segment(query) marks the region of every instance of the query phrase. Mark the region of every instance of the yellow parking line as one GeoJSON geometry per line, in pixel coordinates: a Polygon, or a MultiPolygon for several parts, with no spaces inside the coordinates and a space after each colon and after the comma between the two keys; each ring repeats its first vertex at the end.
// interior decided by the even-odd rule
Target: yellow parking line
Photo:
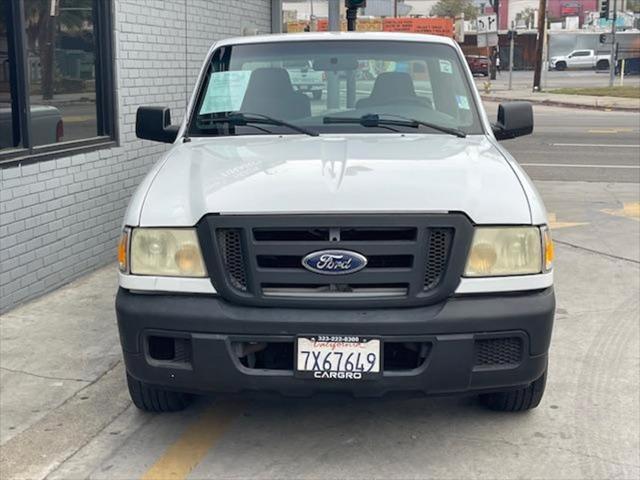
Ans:
{"type": "Polygon", "coordinates": [[[623,202],[623,208],[619,209],[602,209],[601,212],[611,215],[629,218],[640,222],[640,202],[623,202]]]}
{"type": "Polygon", "coordinates": [[[178,480],[185,479],[190,472],[199,464],[207,453],[228,429],[232,422],[241,413],[243,406],[237,403],[226,403],[224,404],[214,404],[186,430],[142,476],[142,480],[161,480],[165,479],[178,480]]]}
{"type": "Polygon", "coordinates": [[[586,225],[589,223],[583,222],[561,222],[557,220],[557,215],[554,213],[548,213],[549,227],[553,230],[570,227],[586,225]]]}

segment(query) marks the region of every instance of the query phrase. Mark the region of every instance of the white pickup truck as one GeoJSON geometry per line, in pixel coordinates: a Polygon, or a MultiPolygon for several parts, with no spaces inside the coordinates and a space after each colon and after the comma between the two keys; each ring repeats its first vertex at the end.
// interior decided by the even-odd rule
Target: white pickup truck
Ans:
{"type": "MultiPolygon", "coordinates": [[[[61,113],[56,107],[48,105],[31,105],[30,109],[31,115],[31,132],[32,136],[31,141],[34,146],[46,145],[56,143],[62,141],[64,134],[64,126],[61,113]]],[[[11,110],[11,106],[7,104],[0,104],[0,149],[15,147],[19,142],[19,138],[14,138],[13,117],[11,110]]]]}
{"type": "Polygon", "coordinates": [[[460,47],[449,38],[426,35],[375,32],[313,33],[233,38],[215,43],[207,57],[183,122],[172,126],[168,107],[139,107],[135,131],[139,138],[173,144],[138,187],[126,212],[118,250],[119,280],[116,309],[130,395],[138,409],[171,412],[185,407],[194,394],[266,390],[300,397],[324,391],[374,397],[396,391],[433,395],[477,394],[490,409],[518,412],[537,407],[544,391],[555,306],[553,283],[553,250],[545,208],[529,177],[498,141],[533,132],[532,106],[524,101],[500,104],[496,123],[490,124],[460,47]],[[302,63],[327,77],[361,78],[360,69],[378,66],[372,81],[326,82],[327,100],[323,105],[296,91],[286,66],[302,63]]]}
{"type": "Polygon", "coordinates": [[[309,61],[301,61],[290,61],[284,62],[283,66],[288,72],[294,89],[303,93],[311,93],[314,100],[320,100],[326,83],[323,72],[319,71],[315,71],[309,61]]]}
{"type": "Polygon", "coordinates": [[[550,68],[560,71],[568,69],[590,69],[605,70],[609,68],[610,55],[607,54],[597,55],[594,50],[584,49],[582,50],[575,50],[564,56],[555,56],[550,58],[550,68]]]}

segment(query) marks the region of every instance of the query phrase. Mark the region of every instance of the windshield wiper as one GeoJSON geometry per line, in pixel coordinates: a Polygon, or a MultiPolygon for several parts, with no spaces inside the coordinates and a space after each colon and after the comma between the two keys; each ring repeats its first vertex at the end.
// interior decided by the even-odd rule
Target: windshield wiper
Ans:
{"type": "Polygon", "coordinates": [[[253,124],[263,124],[268,125],[283,126],[295,131],[311,136],[319,136],[319,133],[297,125],[272,117],[263,114],[244,112],[233,112],[226,115],[218,117],[208,117],[203,121],[210,124],[219,123],[228,123],[234,126],[243,126],[253,124]]]}
{"type": "Polygon", "coordinates": [[[440,132],[456,136],[461,138],[465,138],[466,134],[460,130],[439,125],[393,114],[383,114],[381,115],[399,118],[398,120],[382,118],[377,114],[367,114],[360,117],[332,117],[328,116],[323,118],[323,124],[349,124],[358,123],[365,127],[400,126],[415,128],[422,126],[427,127],[440,132]]]}

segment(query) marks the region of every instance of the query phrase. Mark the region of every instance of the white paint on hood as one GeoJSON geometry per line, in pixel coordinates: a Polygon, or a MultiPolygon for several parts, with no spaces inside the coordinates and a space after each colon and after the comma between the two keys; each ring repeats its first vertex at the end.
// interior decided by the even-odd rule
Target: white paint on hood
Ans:
{"type": "Polygon", "coordinates": [[[459,211],[465,213],[477,224],[530,224],[531,218],[527,198],[518,178],[503,156],[487,137],[480,135],[462,139],[448,135],[353,134],[344,136],[330,135],[315,137],[293,135],[192,138],[190,142],[175,145],[150,184],[138,217],[140,226],[193,226],[206,213],[235,214],[358,213],[459,211]]]}

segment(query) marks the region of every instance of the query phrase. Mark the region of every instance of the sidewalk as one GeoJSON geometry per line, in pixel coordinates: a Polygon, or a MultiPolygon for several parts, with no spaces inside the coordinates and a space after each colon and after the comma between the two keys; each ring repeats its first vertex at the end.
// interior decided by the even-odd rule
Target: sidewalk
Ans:
{"type": "Polygon", "coordinates": [[[576,108],[597,109],[601,110],[640,111],[640,99],[603,96],[571,95],[542,92],[533,93],[530,88],[524,89],[520,88],[512,90],[501,90],[485,93],[480,85],[478,86],[481,96],[484,101],[501,102],[521,100],[537,104],[576,108]]]}

